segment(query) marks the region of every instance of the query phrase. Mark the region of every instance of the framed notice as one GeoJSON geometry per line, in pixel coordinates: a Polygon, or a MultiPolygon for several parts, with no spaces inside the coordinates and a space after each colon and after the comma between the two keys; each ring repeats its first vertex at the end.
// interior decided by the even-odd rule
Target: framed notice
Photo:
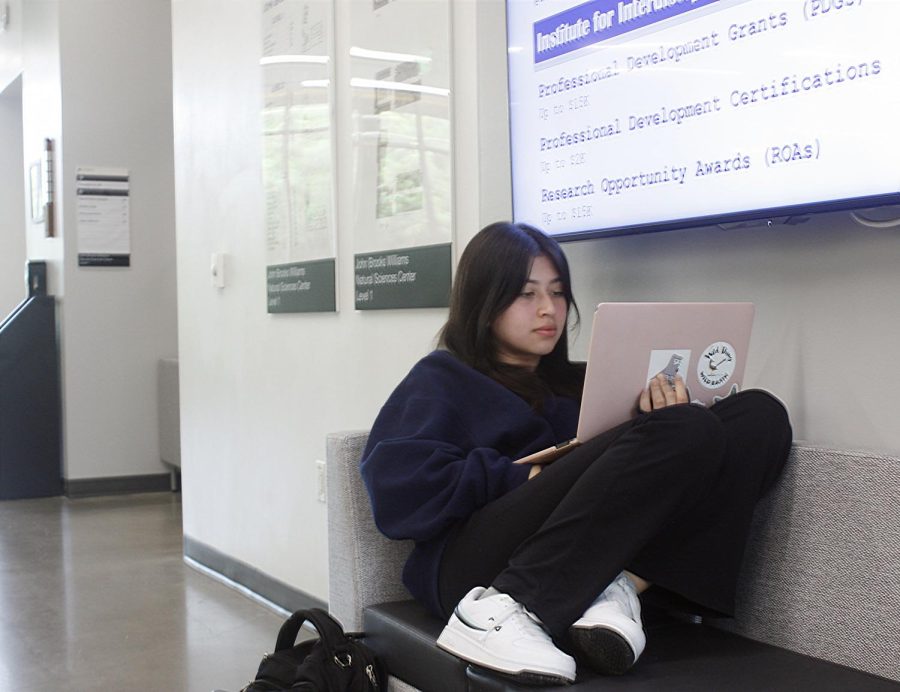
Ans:
{"type": "Polygon", "coordinates": [[[450,1],[375,0],[369,5],[360,2],[351,15],[351,77],[355,181],[353,205],[354,230],[355,306],[359,310],[447,306],[449,301],[452,221],[452,156],[450,114],[450,1]]]}
{"type": "Polygon", "coordinates": [[[81,166],[76,169],[76,218],[78,265],[82,267],[130,267],[130,184],[128,169],[81,166]]]}
{"type": "Polygon", "coordinates": [[[298,312],[332,312],[337,310],[335,264],[333,86],[333,3],[329,0],[270,0],[263,5],[263,39],[261,63],[264,87],[263,127],[263,171],[267,257],[267,310],[271,313],[298,312]]]}

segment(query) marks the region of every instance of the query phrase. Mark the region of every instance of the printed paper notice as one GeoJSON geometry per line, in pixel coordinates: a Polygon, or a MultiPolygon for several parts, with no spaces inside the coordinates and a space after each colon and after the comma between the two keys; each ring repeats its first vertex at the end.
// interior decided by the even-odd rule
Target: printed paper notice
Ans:
{"type": "Polygon", "coordinates": [[[130,266],[129,172],[125,168],[77,167],[76,172],[76,209],[78,260],[79,266],[130,266]]]}

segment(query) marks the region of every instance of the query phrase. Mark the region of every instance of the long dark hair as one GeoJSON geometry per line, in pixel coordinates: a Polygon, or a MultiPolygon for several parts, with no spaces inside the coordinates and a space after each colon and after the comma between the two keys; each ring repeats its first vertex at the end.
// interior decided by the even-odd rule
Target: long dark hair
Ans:
{"type": "Polygon", "coordinates": [[[569,361],[567,333],[562,334],[553,350],[541,358],[536,371],[503,363],[497,359],[497,346],[491,327],[493,322],[519,295],[528,278],[534,258],[542,254],[547,256],[558,271],[567,304],[567,316],[574,311],[576,325],[580,316],[572,292],[568,263],[558,243],[535,227],[520,223],[498,222],[486,226],[469,242],[460,259],[452,289],[448,319],[439,336],[439,344],[469,365],[509,388],[539,410],[547,396],[553,394],[580,398],[584,374],[583,365],[569,361]]]}

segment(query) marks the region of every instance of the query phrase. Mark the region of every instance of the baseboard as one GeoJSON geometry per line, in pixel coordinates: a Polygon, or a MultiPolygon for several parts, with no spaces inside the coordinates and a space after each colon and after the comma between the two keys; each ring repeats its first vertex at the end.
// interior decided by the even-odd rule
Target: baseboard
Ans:
{"type": "Polygon", "coordinates": [[[185,535],[184,539],[184,556],[188,561],[192,561],[209,571],[223,578],[226,582],[248,592],[250,596],[274,606],[282,612],[291,613],[297,610],[315,607],[327,609],[327,603],[304,592],[294,588],[268,575],[253,567],[185,535]]]}
{"type": "Polygon", "coordinates": [[[172,475],[168,473],[96,478],[70,479],[64,479],[64,494],[71,498],[84,498],[84,497],[168,491],[172,491],[172,475]]]}

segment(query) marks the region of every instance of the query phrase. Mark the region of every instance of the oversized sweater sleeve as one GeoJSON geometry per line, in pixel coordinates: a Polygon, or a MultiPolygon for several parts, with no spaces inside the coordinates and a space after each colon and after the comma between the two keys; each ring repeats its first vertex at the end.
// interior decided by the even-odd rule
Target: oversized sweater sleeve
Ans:
{"type": "Polygon", "coordinates": [[[370,434],[370,443],[362,461],[361,472],[370,496],[377,528],[390,538],[430,541],[477,509],[527,480],[529,468],[512,464],[512,460],[491,446],[479,446],[480,432],[471,430],[451,401],[444,397],[425,394],[392,398],[382,410],[370,434]]]}

